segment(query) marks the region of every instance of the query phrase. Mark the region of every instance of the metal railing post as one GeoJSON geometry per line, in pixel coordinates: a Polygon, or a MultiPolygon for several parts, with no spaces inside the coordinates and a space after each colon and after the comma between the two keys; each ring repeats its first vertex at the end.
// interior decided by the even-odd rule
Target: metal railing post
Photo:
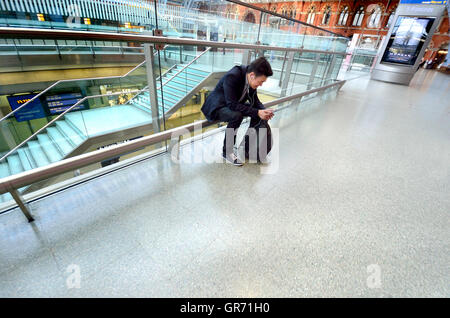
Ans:
{"type": "Polygon", "coordinates": [[[242,59],[242,63],[243,65],[247,65],[250,64],[251,56],[250,50],[244,50],[243,52],[242,59]]]}
{"type": "Polygon", "coordinates": [[[289,52],[288,55],[288,62],[286,67],[285,74],[282,84],[282,88],[280,97],[285,97],[286,95],[292,69],[294,58],[294,56],[295,52],[289,52]]]}
{"type": "Polygon", "coordinates": [[[16,189],[14,189],[9,191],[15,201],[18,205],[22,212],[25,216],[27,218],[28,222],[33,222],[34,220],[34,218],[32,216],[28,207],[28,205],[20,194],[16,189]]]}
{"type": "Polygon", "coordinates": [[[157,133],[161,131],[161,124],[159,118],[160,117],[159,110],[157,94],[157,90],[155,73],[153,62],[154,62],[153,53],[153,49],[154,51],[153,45],[149,44],[145,44],[144,49],[146,64],[146,69],[148,86],[150,105],[152,116],[153,132],[157,133]]]}
{"type": "Polygon", "coordinates": [[[280,78],[279,83],[279,87],[283,86],[282,85],[282,81],[284,73],[284,69],[285,67],[286,61],[288,54],[288,52],[285,52],[283,60],[283,62],[281,70],[280,78]]]}
{"type": "Polygon", "coordinates": [[[328,66],[328,69],[324,76],[323,80],[321,85],[323,85],[326,80],[330,77],[334,68],[336,61],[336,57],[337,56],[333,55],[331,56],[331,60],[328,66]]]}
{"type": "Polygon", "coordinates": [[[57,40],[54,40],[55,45],[57,50],[58,55],[60,60],[62,60],[62,56],[61,53],[57,40]]]}
{"type": "Polygon", "coordinates": [[[13,39],[13,44],[15,48],[17,56],[22,66],[23,66],[23,64],[22,60],[21,55],[15,41],[15,39],[13,39]]]}
{"type": "Polygon", "coordinates": [[[171,156],[172,159],[178,162],[180,157],[180,145],[182,137],[182,135],[178,135],[178,136],[174,138],[172,137],[169,144],[168,151],[171,156]]]}
{"type": "Polygon", "coordinates": [[[313,84],[315,82],[315,78],[319,62],[320,62],[320,54],[316,54],[313,67],[311,73],[307,88],[307,90],[310,90],[312,86],[312,82],[313,84]]]}
{"type": "Polygon", "coordinates": [[[260,16],[258,30],[257,38],[256,42],[260,42],[259,40],[260,36],[261,28],[263,17],[264,13],[265,14],[264,12],[260,12],[260,16]]]}
{"type": "Polygon", "coordinates": [[[90,45],[91,43],[90,48],[92,53],[93,59],[96,59],[96,55],[93,44],[93,41],[90,41],[90,45]]]}

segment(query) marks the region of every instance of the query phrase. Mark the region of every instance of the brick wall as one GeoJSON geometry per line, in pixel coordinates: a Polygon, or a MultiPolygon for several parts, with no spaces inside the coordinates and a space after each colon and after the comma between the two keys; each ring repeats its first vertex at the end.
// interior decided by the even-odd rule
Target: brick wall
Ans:
{"type": "MultiPolygon", "coordinates": [[[[346,0],[336,1],[307,0],[303,1],[287,1],[265,2],[252,1],[251,4],[272,11],[275,9],[278,14],[295,12],[294,18],[303,22],[307,22],[308,14],[313,7],[316,15],[313,24],[327,30],[349,37],[354,34],[375,35],[385,36],[388,31],[387,23],[390,15],[396,9],[399,4],[399,0],[387,0],[379,1],[365,0],[353,1],[346,0]],[[379,23],[379,27],[369,27],[369,21],[371,13],[377,6],[381,9],[381,15],[379,23]],[[360,6],[364,6],[364,17],[360,26],[352,26],[357,11],[360,6]],[[341,12],[347,5],[349,14],[345,25],[338,25],[339,16],[341,12]],[[327,25],[322,24],[324,13],[328,6],[331,10],[331,16],[327,25]]],[[[449,22],[448,15],[446,12],[437,30],[433,36],[432,40],[425,55],[426,59],[434,58],[441,47],[448,46],[449,38],[449,22]]],[[[239,12],[239,19],[244,20],[249,18],[249,13],[254,15],[256,23],[259,23],[260,16],[259,12],[240,6],[233,5],[233,12],[239,12]]],[[[293,27],[290,25],[280,25],[280,29],[288,29],[293,27]]],[[[315,31],[308,29],[306,33],[310,34],[315,31]]],[[[299,30],[304,33],[304,28],[299,30]]]]}

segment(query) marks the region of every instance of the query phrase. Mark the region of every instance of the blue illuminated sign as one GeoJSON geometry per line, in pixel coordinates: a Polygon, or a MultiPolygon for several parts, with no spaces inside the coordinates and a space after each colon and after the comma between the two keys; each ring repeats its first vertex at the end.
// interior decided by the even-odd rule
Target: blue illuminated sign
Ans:
{"type": "MultiPolygon", "coordinates": [[[[42,106],[40,99],[37,98],[24,107],[19,110],[14,114],[17,121],[20,122],[25,121],[42,118],[46,116],[46,114],[42,106]]],[[[28,94],[24,95],[11,96],[7,97],[9,103],[13,111],[24,104],[38,94],[28,94]]]]}

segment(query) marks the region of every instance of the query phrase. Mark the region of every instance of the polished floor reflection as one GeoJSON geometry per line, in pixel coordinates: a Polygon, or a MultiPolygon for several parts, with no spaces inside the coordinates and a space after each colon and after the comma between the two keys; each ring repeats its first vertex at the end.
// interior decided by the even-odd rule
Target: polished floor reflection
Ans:
{"type": "Polygon", "coordinates": [[[7,297],[355,297],[450,297],[449,270],[450,153],[449,76],[428,70],[420,70],[409,87],[373,81],[366,76],[347,82],[338,94],[332,93],[307,101],[276,115],[271,126],[279,132],[279,166],[266,174],[260,165],[250,164],[238,167],[216,162],[224,132],[212,135],[182,148],[179,164],[171,161],[167,154],[100,177],[31,204],[36,220],[31,226],[18,210],[0,216],[0,297],[7,297]]]}

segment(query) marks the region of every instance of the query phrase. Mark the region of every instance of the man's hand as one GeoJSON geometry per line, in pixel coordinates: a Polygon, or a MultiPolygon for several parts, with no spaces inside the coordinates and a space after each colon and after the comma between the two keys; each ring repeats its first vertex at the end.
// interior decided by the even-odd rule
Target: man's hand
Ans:
{"type": "Polygon", "coordinates": [[[258,115],[261,119],[265,120],[269,120],[273,118],[274,114],[273,109],[261,109],[263,110],[258,110],[258,115]]]}

